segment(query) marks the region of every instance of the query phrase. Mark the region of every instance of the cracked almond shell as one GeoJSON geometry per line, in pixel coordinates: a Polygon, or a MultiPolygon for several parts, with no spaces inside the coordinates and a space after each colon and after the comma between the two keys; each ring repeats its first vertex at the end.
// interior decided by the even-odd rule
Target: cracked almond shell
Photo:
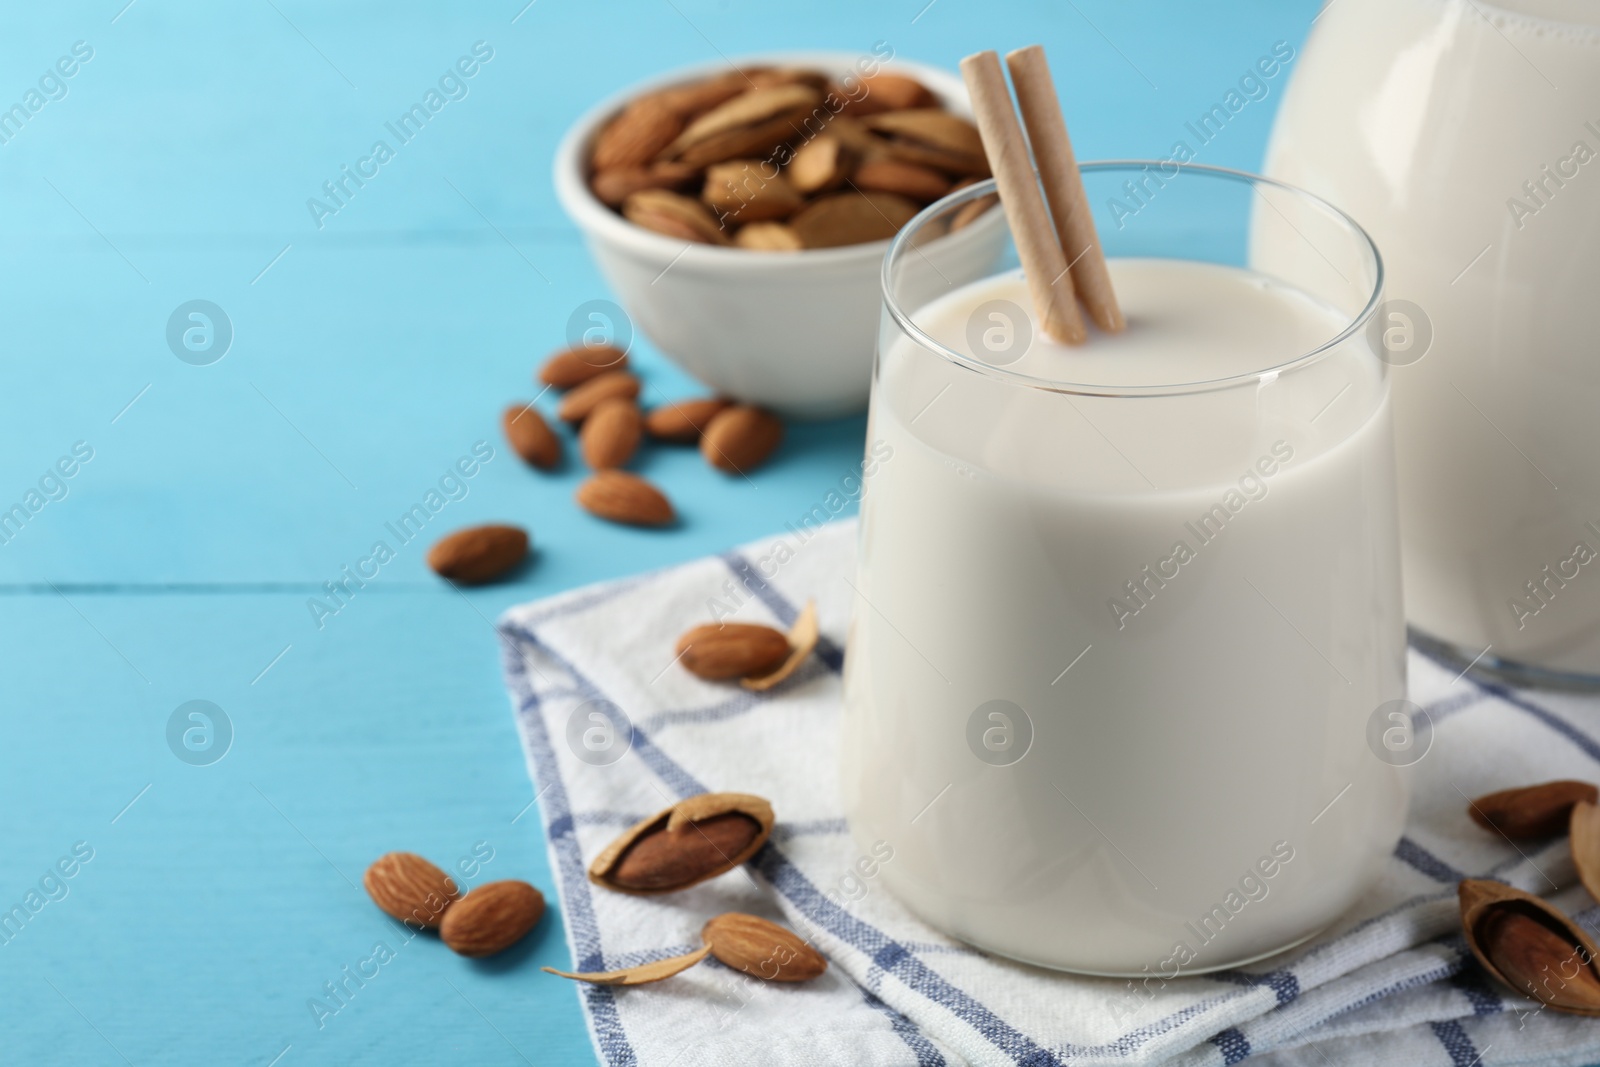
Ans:
{"type": "Polygon", "coordinates": [[[587,874],[592,882],[609,889],[635,895],[657,895],[681,890],[726,873],[753,857],[769,837],[776,819],[769,802],[758,796],[739,793],[710,793],[687,798],[643,820],[620,835],[592,861],[587,874]]]}

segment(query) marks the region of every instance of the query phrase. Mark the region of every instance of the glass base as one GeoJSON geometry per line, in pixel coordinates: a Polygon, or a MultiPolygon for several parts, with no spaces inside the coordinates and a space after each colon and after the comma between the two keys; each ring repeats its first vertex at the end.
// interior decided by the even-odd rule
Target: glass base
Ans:
{"type": "MultiPolygon", "coordinates": [[[[1148,966],[1141,970],[1099,969],[1039,959],[987,947],[980,941],[961,939],[986,954],[1053,971],[1087,977],[1140,979],[1152,977],[1148,966]]],[[[1192,968],[1184,967],[1172,980],[1239,968],[1273,958],[1305,944],[1325,931],[1332,924],[1325,924],[1310,932],[1272,949],[1242,957],[1230,959],[1192,968]]]]}
{"type": "Polygon", "coordinates": [[[1458,668],[1477,679],[1508,683],[1516,687],[1548,689],[1584,693],[1600,692],[1600,674],[1560,671],[1530,665],[1468,650],[1444,640],[1433,637],[1413,627],[1408,627],[1409,641],[1426,655],[1458,668]]]}

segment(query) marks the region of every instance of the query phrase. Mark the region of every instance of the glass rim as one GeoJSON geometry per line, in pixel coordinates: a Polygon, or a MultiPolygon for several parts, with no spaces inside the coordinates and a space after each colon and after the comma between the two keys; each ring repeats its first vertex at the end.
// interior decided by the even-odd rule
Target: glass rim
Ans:
{"type": "Polygon", "coordinates": [[[1170,160],[1138,159],[1110,159],[1079,164],[1083,173],[1138,171],[1148,167],[1176,166],[1204,177],[1274,187],[1305,200],[1342,223],[1372,257],[1374,280],[1362,309],[1332,337],[1313,348],[1270,366],[1217,378],[1191,382],[1136,385],[1116,385],[1081,383],[1021,373],[964,355],[933,339],[912,320],[893,294],[893,268],[905,255],[918,249],[911,243],[929,222],[956,207],[997,191],[994,178],[977,182],[930,204],[907,223],[891,241],[880,268],[880,284],[885,307],[900,330],[914,343],[953,364],[1009,384],[1060,393],[1102,397],[1160,397],[1219,391],[1264,382],[1318,362],[1365,327],[1379,304],[1386,279],[1382,255],[1367,231],[1350,215],[1328,201],[1294,185],[1242,170],[1170,160]]]}

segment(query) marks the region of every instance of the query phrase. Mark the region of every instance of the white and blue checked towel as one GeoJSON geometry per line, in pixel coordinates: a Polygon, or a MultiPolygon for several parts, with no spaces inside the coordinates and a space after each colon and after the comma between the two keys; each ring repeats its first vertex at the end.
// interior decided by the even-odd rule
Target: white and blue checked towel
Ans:
{"type": "Polygon", "coordinates": [[[1491,876],[1545,896],[1594,927],[1600,912],[1575,883],[1564,840],[1522,854],[1465,818],[1466,796],[1557,777],[1600,778],[1600,700],[1517,691],[1475,681],[1412,653],[1410,694],[1434,719],[1434,746],[1417,766],[1411,823],[1378,885],[1344,921],[1303,947],[1251,968],[1177,979],[1129,1014],[1125,982],[1062,975],[995,958],[944,937],[911,916],[880,885],[847,880],[857,856],[837,801],[836,741],[843,639],[851,606],[856,524],[844,522],[779,538],[793,555],[771,574],[777,541],[511,609],[500,621],[507,682],[545,825],[575,969],[610,970],[692,950],[704,920],[729,909],[767,915],[810,936],[833,964],[822,980],[776,988],[710,961],[666,982],[637,988],[578,987],[595,1046],[607,1065],[978,1064],[1171,1064],[1200,1067],[1242,1062],[1280,1067],[1383,1064],[1434,1065],[1590,1064],[1600,1059],[1600,1022],[1547,1012],[1483,978],[1458,934],[1455,882],[1464,875],[1491,876]],[[586,880],[586,863],[622,829],[673,801],[703,791],[746,791],[769,797],[780,819],[772,840],[748,867],[670,897],[634,897],[599,890],[586,880]],[[700,681],[672,661],[676,634],[711,617],[711,602],[737,607],[735,618],[787,627],[806,599],[816,599],[824,635],[817,654],[790,680],[764,695],[700,681]],[[588,711],[609,700],[632,720],[631,745],[609,766],[578,759],[588,711]]]}

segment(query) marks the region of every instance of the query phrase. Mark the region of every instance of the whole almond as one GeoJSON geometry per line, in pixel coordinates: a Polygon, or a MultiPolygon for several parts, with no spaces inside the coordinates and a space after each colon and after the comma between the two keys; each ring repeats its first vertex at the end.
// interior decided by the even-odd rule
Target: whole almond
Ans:
{"type": "Polygon", "coordinates": [[[1483,828],[1497,830],[1513,841],[1554,836],[1567,830],[1572,807],[1582,800],[1593,804],[1600,800],[1600,792],[1594,784],[1573,780],[1558,780],[1530,786],[1505,790],[1479,797],[1471,802],[1468,813],[1483,828]]]}
{"type": "Polygon", "coordinates": [[[407,852],[392,852],[384,855],[368,867],[363,878],[363,885],[375,903],[390,916],[419,928],[435,928],[448,907],[461,896],[457,886],[445,872],[421,856],[407,852]]]}
{"type": "Polygon", "coordinates": [[[826,196],[813,201],[790,219],[789,223],[800,237],[806,248],[825,248],[887,239],[899,231],[918,211],[917,204],[907,199],[892,193],[847,191],[826,196]]]}
{"type": "Polygon", "coordinates": [[[1463,933],[1470,949],[1487,972],[1516,992],[1532,997],[1560,1012],[1600,1017],[1600,975],[1596,959],[1600,949],[1578,925],[1540,898],[1497,882],[1465,878],[1458,888],[1463,933]]]}
{"type": "Polygon", "coordinates": [[[621,207],[625,218],[639,226],[667,236],[700,243],[729,244],[729,239],[721,224],[705,205],[697,200],[662,189],[648,189],[629,195],[621,207]]]}
{"type": "Polygon", "coordinates": [[[683,889],[722,874],[750,859],[768,839],[775,821],[771,805],[762,798],[748,794],[722,793],[689,797],[641,821],[617,837],[589,866],[589,880],[608,888],[637,895],[654,895],[683,889]]]}
{"type": "Polygon", "coordinates": [[[529,404],[514,404],[505,409],[502,420],[502,428],[508,443],[524,462],[543,470],[551,470],[559,465],[562,454],[562,441],[549,426],[540,413],[529,404]]]}
{"type": "Polygon", "coordinates": [[[571,389],[607,372],[626,368],[628,360],[624,351],[608,343],[559,350],[552,354],[543,365],[537,378],[543,383],[557,389],[571,389]]]}
{"type": "Polygon", "coordinates": [[[601,470],[578,488],[575,499],[583,508],[599,518],[618,523],[640,526],[662,526],[671,524],[676,518],[670,502],[657,488],[638,476],[618,470],[601,470]]]}
{"type": "Polygon", "coordinates": [[[731,473],[743,473],[754,469],[767,459],[780,443],[784,434],[783,424],[775,415],[760,408],[744,405],[737,405],[720,412],[706,426],[701,442],[702,456],[714,467],[731,473]]]}
{"type": "Polygon", "coordinates": [[[464,896],[447,910],[440,925],[440,939],[454,951],[463,956],[478,957],[493,955],[510,947],[525,936],[538,922],[546,909],[542,892],[525,882],[514,879],[485,883],[464,896]]]}
{"type": "Polygon", "coordinates": [[[644,97],[630,104],[600,132],[595,141],[591,161],[595,170],[642,165],[652,160],[681,133],[684,123],[683,118],[656,98],[644,97]]]}
{"type": "Polygon", "coordinates": [[[791,648],[788,638],[783,632],[764,625],[736,623],[713,623],[695,627],[683,634],[677,642],[676,651],[683,666],[698,677],[708,680],[725,680],[765,675],[779,668],[789,656],[791,648]]]}
{"type": "Polygon", "coordinates": [[[461,584],[477,584],[491,581],[503,575],[517,565],[527,554],[530,539],[525,531],[518,527],[501,524],[486,524],[456,531],[436,542],[429,550],[426,559],[428,566],[442,577],[461,584]]]}
{"type": "Polygon", "coordinates": [[[639,443],[642,431],[642,419],[634,400],[617,397],[611,397],[600,402],[583,423],[580,433],[580,448],[585,461],[592,468],[597,470],[622,466],[633,456],[639,443]]]}
{"type": "Polygon", "coordinates": [[[897,194],[927,204],[949,193],[951,183],[943,174],[930,168],[898,160],[886,158],[865,161],[856,170],[852,180],[856,187],[865,191],[877,191],[897,194]]]}
{"type": "Polygon", "coordinates": [[[779,222],[757,222],[740,227],[734,238],[735,246],[749,250],[765,252],[790,252],[803,250],[804,246],[798,234],[787,224],[779,222]]]}
{"type": "Polygon", "coordinates": [[[588,417],[603,400],[614,398],[633,400],[638,396],[640,389],[639,379],[626,371],[611,370],[602,373],[574,388],[564,397],[558,409],[558,416],[565,422],[576,424],[588,417]]]}
{"type": "Polygon", "coordinates": [[[696,398],[669,403],[653,409],[644,417],[644,428],[653,438],[674,443],[694,444],[699,441],[704,429],[716,415],[731,405],[731,401],[721,398],[696,398]]]}
{"type": "Polygon", "coordinates": [[[591,177],[590,187],[596,198],[608,206],[618,209],[632,193],[650,189],[681,190],[699,176],[700,169],[675,162],[661,162],[646,166],[622,167],[599,171],[591,177]]]}
{"type": "Polygon", "coordinates": [[[746,223],[785,218],[795,212],[802,204],[802,197],[790,185],[785,177],[763,161],[749,160],[734,160],[712,165],[707,169],[702,198],[725,226],[729,222],[746,223]]]}
{"type": "Polygon", "coordinates": [[[728,967],[765,980],[784,982],[806,981],[822,975],[828,966],[825,958],[793,932],[763,918],[742,913],[726,913],[709,920],[702,929],[702,938],[714,957],[728,967]]]}

